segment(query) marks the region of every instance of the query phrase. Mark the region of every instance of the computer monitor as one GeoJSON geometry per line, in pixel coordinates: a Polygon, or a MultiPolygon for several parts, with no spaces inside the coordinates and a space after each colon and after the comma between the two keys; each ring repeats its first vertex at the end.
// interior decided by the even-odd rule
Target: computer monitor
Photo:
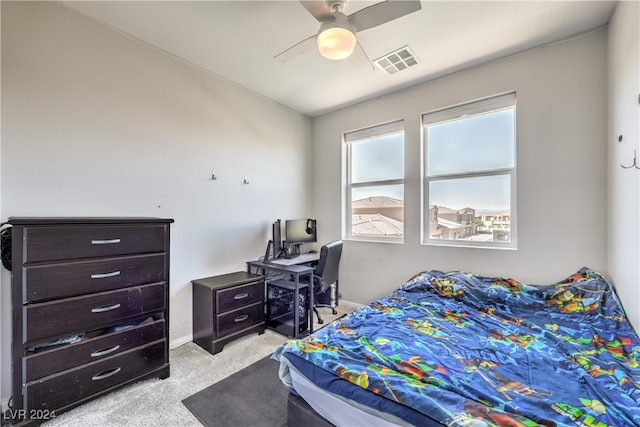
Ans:
{"type": "Polygon", "coordinates": [[[300,219],[298,220],[286,220],[285,224],[286,236],[286,241],[291,250],[291,245],[296,245],[294,246],[299,252],[299,245],[303,243],[308,243],[317,242],[317,233],[316,220],[312,219],[300,219]]]}
{"type": "Polygon", "coordinates": [[[273,253],[273,258],[275,259],[280,257],[282,250],[281,224],[281,220],[279,219],[273,223],[272,228],[273,253]]]}

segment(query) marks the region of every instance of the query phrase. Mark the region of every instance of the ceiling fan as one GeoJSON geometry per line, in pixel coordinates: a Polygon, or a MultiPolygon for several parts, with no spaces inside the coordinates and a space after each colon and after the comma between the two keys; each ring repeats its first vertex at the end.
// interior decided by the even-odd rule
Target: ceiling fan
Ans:
{"type": "Polygon", "coordinates": [[[274,59],[284,62],[310,50],[315,46],[324,57],[334,60],[348,59],[359,68],[374,68],[356,37],[356,33],[378,26],[421,9],[420,0],[387,0],[362,9],[347,16],[343,12],[348,0],[299,0],[303,7],[320,22],[320,28],[316,34],[298,43],[275,56],[274,59]]]}

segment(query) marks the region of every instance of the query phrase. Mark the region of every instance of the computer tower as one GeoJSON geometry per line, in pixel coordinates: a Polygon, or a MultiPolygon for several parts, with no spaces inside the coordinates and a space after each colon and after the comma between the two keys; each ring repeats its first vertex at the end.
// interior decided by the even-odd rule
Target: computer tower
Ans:
{"type": "Polygon", "coordinates": [[[275,284],[267,283],[267,318],[266,325],[290,337],[294,337],[294,313],[297,312],[299,323],[298,334],[303,334],[308,331],[308,315],[309,309],[308,302],[307,287],[300,289],[298,299],[297,307],[294,307],[294,290],[281,287],[275,284]]]}

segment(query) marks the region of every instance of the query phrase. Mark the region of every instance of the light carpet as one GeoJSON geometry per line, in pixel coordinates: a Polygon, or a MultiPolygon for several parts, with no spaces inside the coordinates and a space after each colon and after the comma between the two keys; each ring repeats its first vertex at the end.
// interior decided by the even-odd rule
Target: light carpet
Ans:
{"type": "MultiPolygon", "coordinates": [[[[152,379],[137,383],[97,399],[63,414],[42,425],[48,427],[101,427],[138,426],[142,427],[155,426],[200,426],[198,419],[182,404],[182,400],[271,354],[287,337],[267,329],[263,335],[252,334],[228,343],[220,353],[212,355],[193,343],[188,343],[170,351],[171,375],[166,380],[152,379]]],[[[329,310],[323,310],[322,315],[327,323],[353,310],[356,306],[341,302],[337,315],[333,316],[329,310]]]]}

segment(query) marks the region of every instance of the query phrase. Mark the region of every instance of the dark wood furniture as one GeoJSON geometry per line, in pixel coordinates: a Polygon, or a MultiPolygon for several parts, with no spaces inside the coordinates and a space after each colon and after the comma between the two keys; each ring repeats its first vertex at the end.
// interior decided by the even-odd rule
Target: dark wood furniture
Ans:
{"type": "Polygon", "coordinates": [[[264,333],[265,325],[264,305],[265,297],[264,276],[242,272],[233,273],[209,277],[192,281],[193,315],[193,341],[212,354],[220,353],[225,344],[242,336],[256,332],[260,334],[264,333]]]}
{"type": "Polygon", "coordinates": [[[11,422],[38,423],[99,396],[133,382],[152,377],[167,378],[170,373],[168,345],[169,336],[169,252],[171,219],[149,218],[8,218],[12,228],[12,409],[10,413],[11,422]]]}

